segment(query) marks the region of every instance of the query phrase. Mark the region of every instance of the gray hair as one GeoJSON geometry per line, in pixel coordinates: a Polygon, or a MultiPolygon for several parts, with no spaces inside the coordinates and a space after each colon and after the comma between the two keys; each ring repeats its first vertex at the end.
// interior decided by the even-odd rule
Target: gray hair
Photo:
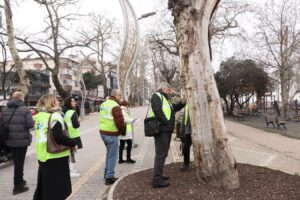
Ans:
{"type": "Polygon", "coordinates": [[[116,94],[120,93],[120,90],[118,89],[113,89],[111,92],[111,96],[115,96],[116,94]]]}
{"type": "Polygon", "coordinates": [[[13,93],[12,96],[13,99],[24,101],[24,93],[20,92],[21,91],[17,91],[13,93]]]}
{"type": "Polygon", "coordinates": [[[168,88],[172,88],[172,87],[169,83],[163,82],[159,84],[161,85],[158,86],[158,90],[162,90],[168,88]]]}

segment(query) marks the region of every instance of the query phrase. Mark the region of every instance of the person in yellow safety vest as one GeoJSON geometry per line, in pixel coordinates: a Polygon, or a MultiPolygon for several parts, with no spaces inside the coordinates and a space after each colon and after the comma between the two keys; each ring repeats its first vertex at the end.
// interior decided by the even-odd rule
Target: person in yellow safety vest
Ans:
{"type": "Polygon", "coordinates": [[[105,184],[110,185],[114,183],[117,179],[115,176],[115,167],[118,157],[119,135],[125,135],[126,131],[126,126],[120,105],[121,99],[122,99],[121,90],[115,89],[111,91],[111,95],[106,101],[101,104],[100,109],[99,117],[100,121],[100,134],[103,141],[106,147],[107,152],[106,155],[106,160],[104,170],[105,184]]]}
{"type": "Polygon", "coordinates": [[[132,142],[133,136],[133,124],[137,119],[134,118],[129,115],[129,113],[128,109],[130,104],[125,100],[124,99],[121,103],[121,107],[124,118],[126,125],[126,135],[124,136],[120,136],[119,158],[119,164],[126,163],[133,164],[137,161],[131,159],[132,142]],[[127,157],[126,161],[124,160],[123,159],[123,152],[125,145],[125,141],[127,144],[127,157]]]}
{"type": "Polygon", "coordinates": [[[182,171],[186,171],[189,169],[190,159],[190,148],[192,143],[191,132],[191,126],[189,114],[189,109],[188,105],[186,105],[184,111],[183,119],[182,120],[180,132],[181,134],[182,148],[182,152],[184,160],[182,165],[180,169],[182,171]]]}
{"type": "Polygon", "coordinates": [[[39,165],[38,171],[37,186],[34,195],[33,199],[38,200],[45,199],[43,200],[58,199],[65,199],[72,193],[71,183],[68,160],[72,149],[75,151],[77,147],[75,142],[71,139],[63,134],[63,130],[66,129],[59,104],[59,102],[54,95],[47,94],[42,96],[37,103],[37,107],[38,113],[36,116],[36,125],[35,123],[36,131],[36,152],[39,165]],[[50,124],[53,136],[56,142],[59,144],[65,145],[70,147],[70,149],[57,153],[51,153],[47,152],[47,135],[49,119],[51,120],[50,124]]]}
{"type": "MultiPolygon", "coordinates": [[[[79,150],[80,149],[82,148],[82,143],[79,130],[80,125],[78,116],[76,112],[76,103],[75,99],[71,97],[68,97],[64,99],[64,104],[62,108],[64,115],[64,120],[67,126],[69,134],[69,137],[75,141],[79,150]]],[[[71,178],[80,176],[80,175],[75,168],[75,158],[74,160],[70,159],[69,165],[70,169],[70,174],[71,178]]]]}
{"type": "Polygon", "coordinates": [[[159,134],[154,137],[155,147],[154,174],[153,173],[152,186],[154,188],[160,188],[170,186],[168,181],[169,177],[163,175],[164,166],[168,153],[171,139],[171,135],[174,129],[175,123],[175,112],[181,110],[185,105],[185,100],[182,99],[179,103],[175,104],[171,103],[169,99],[173,91],[171,86],[167,83],[163,82],[158,86],[158,91],[154,93],[151,99],[151,108],[149,112],[149,116],[147,117],[155,116],[159,123],[159,134]]]}

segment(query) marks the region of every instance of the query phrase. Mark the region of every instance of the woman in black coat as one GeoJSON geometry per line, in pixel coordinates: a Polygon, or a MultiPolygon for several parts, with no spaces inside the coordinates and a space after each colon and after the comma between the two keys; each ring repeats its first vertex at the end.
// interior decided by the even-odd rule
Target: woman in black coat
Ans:
{"type": "Polygon", "coordinates": [[[75,151],[76,149],[76,144],[73,140],[68,137],[64,135],[63,131],[66,129],[63,118],[60,112],[59,102],[54,95],[49,95],[49,94],[41,97],[38,102],[37,109],[39,112],[36,116],[36,144],[37,156],[39,164],[37,186],[33,199],[36,200],[64,200],[71,194],[72,190],[69,168],[68,160],[70,155],[70,150],[66,150],[62,152],[58,153],[51,153],[47,152],[47,140],[48,123],[50,124],[50,128],[53,136],[56,143],[68,146],[75,151]],[[51,117],[51,121],[49,122],[50,117],[51,117]]]}

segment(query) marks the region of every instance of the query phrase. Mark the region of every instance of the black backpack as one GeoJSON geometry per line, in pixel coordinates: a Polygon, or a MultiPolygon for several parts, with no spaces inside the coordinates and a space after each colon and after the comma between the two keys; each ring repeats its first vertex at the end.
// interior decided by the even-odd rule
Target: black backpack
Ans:
{"type": "Polygon", "coordinates": [[[17,109],[18,108],[15,108],[10,116],[9,120],[5,123],[3,120],[3,116],[1,119],[0,124],[0,141],[2,141],[2,142],[8,139],[9,133],[9,125],[12,118],[17,109]]]}

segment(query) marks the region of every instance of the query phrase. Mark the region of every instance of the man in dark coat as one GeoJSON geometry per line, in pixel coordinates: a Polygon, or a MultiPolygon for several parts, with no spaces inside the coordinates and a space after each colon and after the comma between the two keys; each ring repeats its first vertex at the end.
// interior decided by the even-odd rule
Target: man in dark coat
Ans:
{"type": "Polygon", "coordinates": [[[191,132],[192,132],[190,119],[189,114],[188,105],[186,105],[184,112],[182,121],[181,126],[181,131],[180,129],[181,134],[182,148],[183,160],[183,164],[180,169],[182,171],[186,171],[189,169],[190,159],[190,148],[192,144],[191,132]]]}
{"type": "Polygon", "coordinates": [[[18,194],[27,191],[29,187],[26,187],[26,181],[23,179],[24,163],[28,146],[30,145],[32,140],[32,136],[30,133],[29,129],[34,127],[34,124],[31,112],[28,107],[24,106],[24,94],[21,92],[14,92],[10,100],[7,104],[7,107],[3,111],[1,120],[6,124],[9,120],[10,116],[13,114],[11,121],[9,125],[9,136],[5,143],[12,150],[14,162],[14,184],[13,195],[18,194]]]}
{"type": "Polygon", "coordinates": [[[171,135],[174,129],[175,123],[175,112],[180,110],[185,106],[185,102],[182,100],[179,104],[174,104],[169,101],[170,96],[173,92],[171,86],[167,83],[161,83],[158,88],[158,92],[154,93],[151,99],[151,107],[157,120],[160,122],[159,129],[159,134],[154,137],[155,143],[155,153],[154,168],[154,172],[152,184],[153,188],[157,188],[168,187],[170,184],[166,181],[170,178],[163,175],[165,161],[168,154],[171,139],[171,135]],[[168,120],[167,113],[163,111],[163,106],[167,106],[170,111],[170,116],[168,120]]]}

